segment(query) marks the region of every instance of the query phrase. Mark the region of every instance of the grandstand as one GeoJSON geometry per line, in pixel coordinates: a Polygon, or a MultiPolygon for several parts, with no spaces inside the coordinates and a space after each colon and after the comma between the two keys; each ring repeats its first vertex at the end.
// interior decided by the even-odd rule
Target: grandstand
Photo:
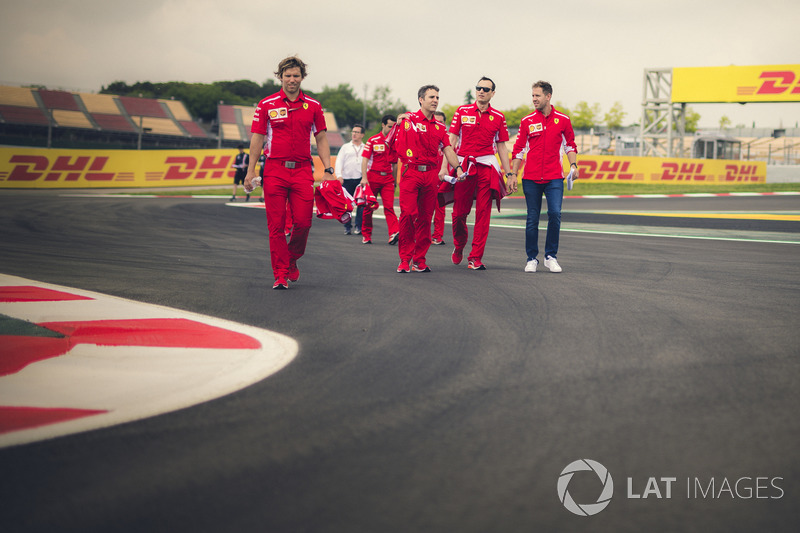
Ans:
{"type": "MultiPolygon", "coordinates": [[[[0,86],[0,144],[31,146],[50,146],[66,148],[136,148],[140,145],[144,148],[197,148],[234,147],[240,143],[249,144],[254,107],[218,104],[218,124],[213,124],[210,133],[194,120],[182,102],[173,100],[62,91],[39,88],[0,86]]],[[[326,112],[327,135],[333,154],[345,143],[333,113],[326,112]]]]}
{"type": "Polygon", "coordinates": [[[13,145],[108,148],[135,148],[140,144],[146,148],[207,148],[216,146],[216,140],[194,121],[185,106],[179,101],[20,87],[0,86],[0,143],[13,145]]]}

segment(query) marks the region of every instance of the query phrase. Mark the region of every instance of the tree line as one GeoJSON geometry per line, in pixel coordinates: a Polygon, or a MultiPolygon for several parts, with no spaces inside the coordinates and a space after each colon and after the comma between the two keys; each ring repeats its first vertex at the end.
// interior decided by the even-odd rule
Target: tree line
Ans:
{"type": "MultiPolygon", "coordinates": [[[[99,93],[152,98],[181,100],[191,115],[209,123],[217,121],[217,105],[221,103],[233,105],[253,106],[263,98],[280,90],[280,84],[275,80],[269,79],[260,85],[250,80],[220,81],[211,83],[163,82],[137,82],[130,85],[122,81],[115,81],[103,87],[99,93]]],[[[303,90],[310,96],[320,101],[326,110],[332,112],[336,118],[339,126],[346,129],[365,122],[367,133],[371,134],[379,130],[381,117],[388,113],[397,115],[409,109],[399,100],[393,97],[389,85],[380,85],[373,88],[369,95],[359,96],[350,84],[344,83],[334,87],[326,86],[320,91],[303,90]]],[[[615,103],[604,114],[599,104],[591,104],[581,101],[571,108],[555,101],[554,106],[571,117],[574,130],[586,130],[603,126],[611,131],[623,127],[626,114],[620,101],[615,103]]],[[[518,125],[522,118],[534,111],[531,105],[522,105],[513,109],[503,110],[510,128],[518,125]]],[[[687,113],[687,132],[696,131],[700,115],[689,109],[687,113]]],[[[444,105],[441,109],[451,119],[458,105],[444,105]]],[[[465,93],[465,103],[474,102],[471,90],[465,93]]]]}

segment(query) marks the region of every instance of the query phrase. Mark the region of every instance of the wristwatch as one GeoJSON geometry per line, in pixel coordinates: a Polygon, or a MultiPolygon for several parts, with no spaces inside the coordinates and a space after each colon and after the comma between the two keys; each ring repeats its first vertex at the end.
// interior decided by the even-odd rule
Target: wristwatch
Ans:
{"type": "Polygon", "coordinates": [[[577,168],[577,163],[572,163],[570,164],[571,168],[573,166],[577,168]]]}
{"type": "Polygon", "coordinates": [[[512,172],[509,172],[505,174],[506,179],[507,178],[512,177],[516,177],[516,173],[512,172]]]}
{"type": "Polygon", "coordinates": [[[324,172],[333,175],[334,173],[334,168],[332,167],[328,167],[324,169],[324,172]]]}

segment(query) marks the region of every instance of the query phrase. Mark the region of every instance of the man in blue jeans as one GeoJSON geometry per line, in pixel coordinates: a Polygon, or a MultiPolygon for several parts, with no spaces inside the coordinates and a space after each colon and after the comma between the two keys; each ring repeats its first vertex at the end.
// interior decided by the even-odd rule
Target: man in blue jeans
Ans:
{"type": "Polygon", "coordinates": [[[539,81],[532,85],[532,100],[535,111],[522,119],[518,136],[512,151],[512,175],[509,179],[516,189],[516,178],[522,159],[526,159],[522,180],[522,186],[527,206],[526,238],[525,242],[527,257],[525,272],[535,272],[539,263],[538,228],[543,194],[547,201],[548,223],[545,243],[544,264],[551,272],[562,272],[561,268],[556,258],[558,251],[562,201],[564,186],[564,175],[562,165],[562,149],[566,154],[575,180],[578,176],[577,152],[570,118],[551,105],[552,87],[549,82],[539,81]]]}

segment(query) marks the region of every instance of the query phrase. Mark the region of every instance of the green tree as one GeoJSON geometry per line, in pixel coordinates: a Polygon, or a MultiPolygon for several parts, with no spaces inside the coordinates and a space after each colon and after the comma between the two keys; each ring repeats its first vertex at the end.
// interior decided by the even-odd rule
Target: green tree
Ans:
{"type": "Polygon", "coordinates": [[[622,103],[617,101],[605,115],[603,121],[603,122],[610,130],[617,129],[621,127],[626,114],[623,110],[622,103]]]}
{"type": "Polygon", "coordinates": [[[315,94],[315,98],[319,100],[327,111],[332,112],[336,118],[339,126],[351,126],[362,122],[364,108],[363,101],[357,98],[350,84],[343,83],[335,87],[324,86],[321,92],[315,94]]]}
{"type": "Polygon", "coordinates": [[[533,112],[533,106],[523,105],[510,110],[503,111],[506,118],[506,122],[509,128],[519,127],[522,119],[529,114],[533,112]]]}
{"type": "Polygon", "coordinates": [[[600,108],[599,104],[594,104],[590,106],[584,101],[580,101],[576,106],[575,110],[571,116],[572,125],[574,129],[583,130],[587,130],[594,127],[598,123],[597,118],[600,113],[600,108]]]}
{"type": "Polygon", "coordinates": [[[685,117],[685,133],[695,133],[698,129],[699,121],[701,117],[699,113],[695,112],[691,107],[687,107],[685,117]]]}
{"type": "Polygon", "coordinates": [[[726,115],[724,115],[720,118],[719,123],[720,129],[725,129],[730,127],[732,123],[730,118],[726,115]]]}
{"type": "Polygon", "coordinates": [[[472,89],[468,89],[464,97],[464,104],[470,104],[474,102],[475,101],[475,97],[473,96],[472,89]]]}

